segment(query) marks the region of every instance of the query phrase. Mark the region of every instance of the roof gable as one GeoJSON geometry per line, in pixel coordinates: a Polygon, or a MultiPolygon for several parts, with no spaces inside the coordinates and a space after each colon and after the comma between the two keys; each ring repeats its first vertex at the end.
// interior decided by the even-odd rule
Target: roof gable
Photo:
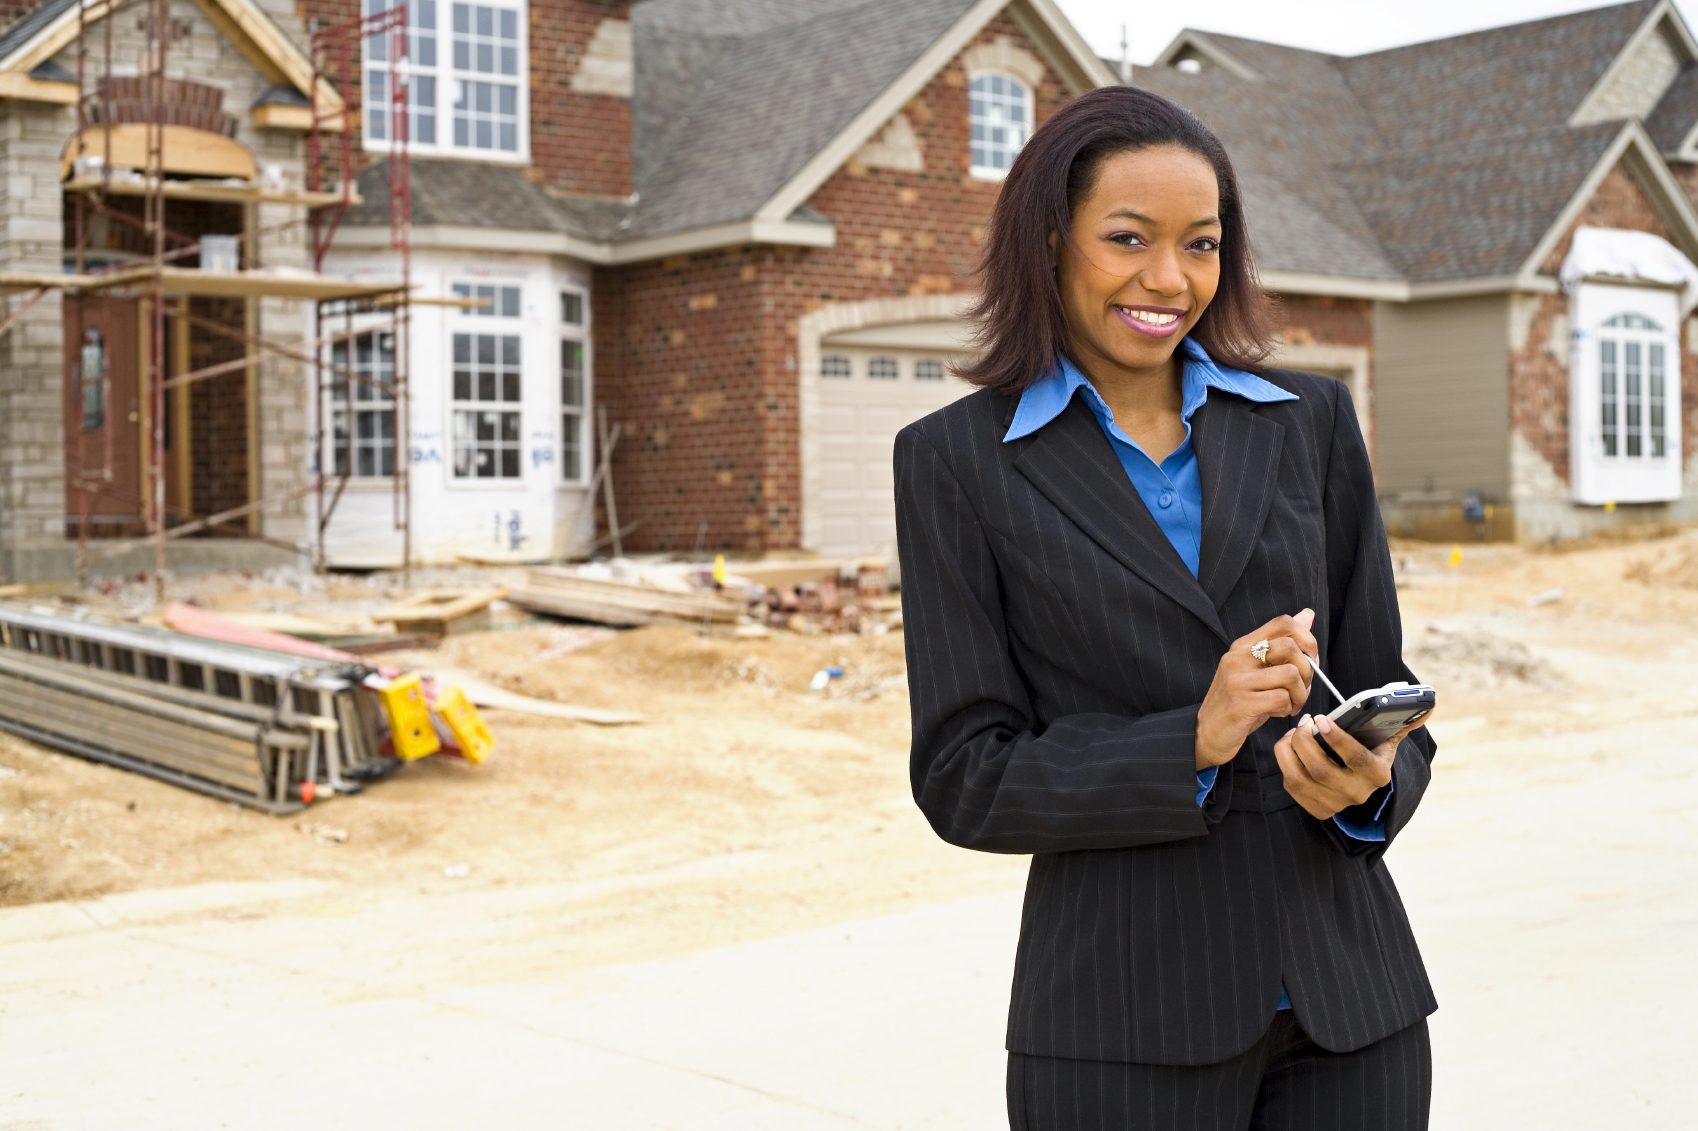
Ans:
{"type": "Polygon", "coordinates": [[[1680,67],[1644,127],[1631,117],[1574,124],[1573,113],[1653,34],[1676,52],[1691,38],[1667,0],[1628,3],[1346,58],[1216,33],[1186,31],[1162,55],[1172,60],[1204,50],[1233,64],[1187,74],[1172,67],[1138,68],[1135,81],[1191,108],[1223,138],[1239,174],[1260,258],[1269,271],[1430,284],[1522,276],[1539,248],[1624,152],[1647,168],[1674,226],[1696,239],[1691,203],[1681,196],[1647,131],[1684,145],[1698,126],[1698,63],[1680,67]]]}
{"type": "Polygon", "coordinates": [[[1075,80],[1084,88],[1113,79],[1049,0],[749,0],[732,6],[717,0],[648,0],[632,10],[636,79],[633,100],[633,169],[638,198],[629,234],[651,236],[753,217],[774,222],[786,219],[998,12],[1013,10],[1050,40],[1049,46],[1072,63],[1075,80]]]}
{"type": "MultiPolygon", "coordinates": [[[[192,0],[259,71],[275,83],[286,84],[305,96],[311,91],[314,76],[312,64],[306,53],[252,0],[192,0]]],[[[31,73],[74,42],[77,33],[79,0],[48,0],[0,35],[0,75],[31,73]]],[[[82,0],[83,20],[91,25],[121,6],[119,0],[82,0]]],[[[320,106],[331,114],[341,108],[341,98],[328,82],[318,82],[320,106]]]]}

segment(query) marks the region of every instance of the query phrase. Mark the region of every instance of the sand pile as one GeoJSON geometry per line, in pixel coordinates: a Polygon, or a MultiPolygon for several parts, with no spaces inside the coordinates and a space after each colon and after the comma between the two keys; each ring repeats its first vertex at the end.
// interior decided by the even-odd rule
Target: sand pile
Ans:
{"type": "Polygon", "coordinates": [[[1698,540],[1689,537],[1631,562],[1624,572],[1625,579],[1655,586],[1668,586],[1698,590],[1698,540]]]}
{"type": "Polygon", "coordinates": [[[1406,661],[1420,679],[1441,689],[1469,690],[1519,685],[1554,690],[1565,686],[1566,680],[1553,666],[1538,657],[1520,642],[1495,636],[1473,628],[1459,629],[1428,625],[1424,632],[1405,644],[1406,661]]]}

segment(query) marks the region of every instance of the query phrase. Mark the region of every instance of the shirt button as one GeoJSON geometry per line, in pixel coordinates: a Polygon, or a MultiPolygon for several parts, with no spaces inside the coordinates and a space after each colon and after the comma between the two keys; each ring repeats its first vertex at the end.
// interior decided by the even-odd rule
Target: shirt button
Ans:
{"type": "Polygon", "coordinates": [[[1174,495],[1170,492],[1163,492],[1158,499],[1158,505],[1164,509],[1171,507],[1174,500],[1174,495]]]}

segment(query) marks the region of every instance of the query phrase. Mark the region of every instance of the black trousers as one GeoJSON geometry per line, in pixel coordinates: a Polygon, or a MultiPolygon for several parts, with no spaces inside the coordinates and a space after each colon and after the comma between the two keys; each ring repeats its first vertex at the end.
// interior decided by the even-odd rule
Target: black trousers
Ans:
{"type": "Polygon", "coordinates": [[[1428,1125],[1432,1076],[1431,1050],[1425,1019],[1361,1050],[1338,1054],[1317,1047],[1298,1025],[1290,1010],[1281,1010],[1261,1039],[1243,1054],[1217,1065],[1181,1067],[1008,1054],[1007,1098],[1011,1131],[1425,1131],[1428,1125]]]}

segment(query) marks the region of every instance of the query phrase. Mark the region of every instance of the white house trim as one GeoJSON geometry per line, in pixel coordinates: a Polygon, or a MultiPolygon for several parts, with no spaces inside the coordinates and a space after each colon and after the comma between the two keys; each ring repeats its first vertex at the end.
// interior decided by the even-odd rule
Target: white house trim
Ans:
{"type": "MultiPolygon", "coordinates": [[[[509,251],[570,256],[600,266],[616,266],[675,255],[748,244],[812,247],[836,246],[836,229],[834,224],[800,221],[763,221],[757,219],[707,227],[626,243],[613,243],[584,240],[562,232],[501,229],[448,225],[423,225],[412,228],[412,243],[419,248],[509,251]]],[[[388,227],[352,226],[338,230],[338,247],[389,248],[391,239],[388,227]]]]}
{"type": "Polygon", "coordinates": [[[1093,53],[1050,0],[979,0],[955,24],[929,45],[923,54],[827,145],[819,151],[757,211],[757,221],[782,221],[807,201],[820,186],[841,167],[955,57],[969,45],[974,37],[1001,11],[1024,5],[1065,51],[1064,60],[1072,63],[1077,75],[1100,87],[1117,81],[1105,63],[1093,53]]]}
{"type": "Polygon", "coordinates": [[[1648,134],[1637,120],[1624,120],[1620,131],[1517,271],[1516,289],[1535,289],[1533,282],[1541,276],[1540,265],[1545,261],[1586,206],[1610,171],[1625,157],[1646,180],[1645,187],[1675,234],[1674,244],[1689,258],[1698,261],[1698,212],[1672,175],[1648,134]]]}

